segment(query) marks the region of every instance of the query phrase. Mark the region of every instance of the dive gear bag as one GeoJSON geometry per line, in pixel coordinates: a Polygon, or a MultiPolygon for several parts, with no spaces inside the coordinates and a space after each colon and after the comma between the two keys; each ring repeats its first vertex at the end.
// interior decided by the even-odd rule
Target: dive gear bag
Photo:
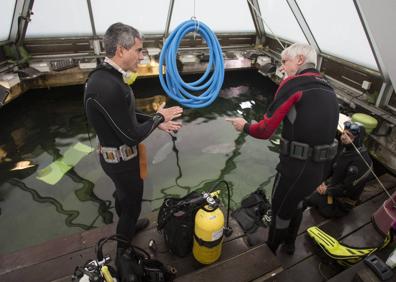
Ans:
{"type": "Polygon", "coordinates": [[[194,221],[196,213],[202,204],[199,200],[202,198],[201,194],[195,191],[194,191],[181,198],[172,197],[166,198],[160,208],[158,215],[158,223],[157,230],[163,233],[165,243],[170,252],[180,257],[184,257],[192,251],[194,228],[194,221]]]}
{"type": "Polygon", "coordinates": [[[176,271],[174,267],[166,266],[160,261],[155,259],[151,259],[148,253],[142,249],[131,245],[120,254],[117,258],[117,262],[116,262],[119,278],[121,282],[164,282],[173,281],[176,271]]]}
{"type": "Polygon", "coordinates": [[[228,198],[226,224],[223,228],[224,234],[227,237],[232,234],[232,229],[229,225],[230,203],[230,188],[228,184],[225,180],[220,180],[215,183],[209,192],[203,192],[201,193],[194,191],[181,198],[170,197],[165,199],[159,210],[157,222],[158,222],[157,230],[163,233],[165,243],[170,252],[180,257],[184,257],[192,251],[193,247],[194,229],[195,217],[199,209],[207,205],[219,204],[219,200],[217,196],[220,191],[213,192],[221,183],[225,184],[228,192],[228,198]]]}
{"type": "Polygon", "coordinates": [[[252,233],[256,231],[258,227],[263,226],[268,227],[271,221],[271,205],[269,201],[266,196],[265,192],[261,189],[256,190],[244,198],[241,202],[241,207],[233,211],[232,215],[237,221],[240,225],[243,230],[247,233],[252,233]]]}

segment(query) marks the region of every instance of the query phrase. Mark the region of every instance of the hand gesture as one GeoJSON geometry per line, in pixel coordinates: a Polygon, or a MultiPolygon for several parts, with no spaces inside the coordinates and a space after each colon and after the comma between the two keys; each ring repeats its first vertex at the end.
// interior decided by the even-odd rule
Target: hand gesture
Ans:
{"type": "Polygon", "coordinates": [[[164,108],[165,106],[165,102],[161,104],[156,112],[162,114],[164,117],[164,122],[162,123],[165,123],[175,118],[180,117],[183,111],[182,107],[176,106],[168,108],[164,108]]]}
{"type": "Polygon", "coordinates": [[[235,129],[236,130],[242,133],[244,126],[247,122],[245,119],[238,117],[234,118],[227,118],[224,120],[231,122],[235,129]]]}
{"type": "Polygon", "coordinates": [[[169,133],[178,131],[181,128],[182,124],[181,122],[169,121],[168,122],[164,122],[160,124],[159,124],[158,128],[164,131],[169,133]]]}

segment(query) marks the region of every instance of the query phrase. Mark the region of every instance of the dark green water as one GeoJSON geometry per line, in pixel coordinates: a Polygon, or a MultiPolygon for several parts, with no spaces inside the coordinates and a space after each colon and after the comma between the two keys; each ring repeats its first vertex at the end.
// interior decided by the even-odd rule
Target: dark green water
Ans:
{"type": "MultiPolygon", "coordinates": [[[[0,110],[1,129],[0,136],[0,252],[2,254],[11,252],[55,238],[101,226],[117,221],[114,208],[113,184],[101,170],[96,153],[92,152],[84,156],[53,185],[47,183],[37,178],[45,167],[65,156],[70,148],[80,143],[90,146],[96,146],[95,134],[92,129],[87,127],[82,106],[82,95],[83,87],[69,87],[58,89],[33,91],[25,94],[0,110]],[[13,170],[17,163],[22,161],[30,161],[31,167],[19,170],[13,170]],[[91,143],[88,135],[90,131],[91,143]]],[[[204,109],[185,110],[182,120],[184,126],[172,140],[170,135],[158,130],[145,140],[148,154],[149,175],[145,182],[143,214],[159,208],[165,196],[184,195],[193,190],[200,189],[207,190],[218,180],[227,180],[231,186],[232,206],[236,207],[242,197],[259,187],[263,187],[270,192],[277,162],[277,146],[267,140],[258,140],[236,132],[231,125],[225,121],[226,117],[240,115],[249,120],[261,118],[271,100],[276,87],[272,82],[260,76],[254,71],[227,72],[221,94],[211,106],[204,109]]],[[[136,98],[163,94],[157,79],[137,80],[134,86],[136,98]]],[[[137,101],[142,110],[150,110],[153,104],[165,96],[155,98],[142,98],[137,101]]],[[[226,199],[225,190],[221,198],[226,199]]],[[[172,106],[172,100],[167,103],[172,106]]]]}

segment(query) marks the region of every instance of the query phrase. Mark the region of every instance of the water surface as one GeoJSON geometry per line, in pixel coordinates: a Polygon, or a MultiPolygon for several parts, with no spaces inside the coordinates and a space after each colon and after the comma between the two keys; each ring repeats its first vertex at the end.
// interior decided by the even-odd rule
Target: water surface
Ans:
{"type": "MultiPolygon", "coordinates": [[[[0,110],[1,129],[0,138],[0,250],[2,254],[11,252],[55,238],[112,223],[116,220],[113,195],[114,187],[109,178],[102,172],[95,151],[73,159],[76,163],[53,185],[38,178],[60,161],[70,158],[70,150],[82,144],[88,147],[96,147],[95,133],[86,123],[82,105],[82,86],[28,92],[0,110]]],[[[272,98],[275,88],[274,84],[253,71],[228,72],[220,95],[211,106],[203,109],[186,109],[182,120],[184,127],[173,136],[156,129],[144,142],[147,148],[149,168],[149,175],[145,182],[143,213],[158,209],[165,196],[182,196],[195,189],[208,190],[217,180],[225,180],[231,185],[232,207],[237,206],[242,197],[259,187],[264,187],[270,194],[277,161],[277,140],[258,140],[235,131],[225,118],[231,116],[242,116],[249,120],[260,120],[272,98]]],[[[156,79],[140,79],[133,85],[139,109],[150,112],[162,101],[166,99],[156,79]]],[[[221,198],[226,199],[225,189],[221,198]]],[[[173,101],[167,101],[168,105],[173,105],[173,101]]]]}

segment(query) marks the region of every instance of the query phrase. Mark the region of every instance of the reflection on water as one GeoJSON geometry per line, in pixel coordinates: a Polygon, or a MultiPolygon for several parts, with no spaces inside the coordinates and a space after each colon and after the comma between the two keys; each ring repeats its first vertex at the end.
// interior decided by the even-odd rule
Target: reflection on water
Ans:
{"type": "MultiPolygon", "coordinates": [[[[79,142],[89,146],[96,147],[95,134],[91,128],[87,126],[82,105],[82,86],[51,91],[37,91],[26,94],[0,111],[2,126],[0,134],[0,229],[8,232],[0,232],[0,239],[8,244],[0,244],[0,253],[10,252],[54,238],[109,224],[115,220],[113,192],[113,185],[101,169],[95,152],[86,155],[61,177],[54,186],[37,179],[38,172],[64,156],[66,151],[79,142]]],[[[224,85],[219,97],[211,106],[204,109],[186,109],[182,121],[184,126],[177,134],[169,134],[156,130],[145,142],[148,151],[149,175],[145,182],[143,213],[158,209],[165,196],[182,196],[194,190],[208,191],[218,180],[225,180],[230,184],[233,208],[237,205],[243,196],[260,186],[270,192],[274,175],[278,148],[275,142],[254,139],[243,134],[235,132],[231,125],[225,121],[225,117],[240,115],[249,120],[260,120],[270,102],[275,89],[273,84],[252,71],[227,73],[224,85]]],[[[153,112],[166,98],[155,79],[139,80],[134,87],[139,109],[148,112],[153,112]]],[[[221,196],[225,200],[227,196],[225,188],[221,196]]],[[[168,106],[175,104],[168,100],[168,106]]]]}

